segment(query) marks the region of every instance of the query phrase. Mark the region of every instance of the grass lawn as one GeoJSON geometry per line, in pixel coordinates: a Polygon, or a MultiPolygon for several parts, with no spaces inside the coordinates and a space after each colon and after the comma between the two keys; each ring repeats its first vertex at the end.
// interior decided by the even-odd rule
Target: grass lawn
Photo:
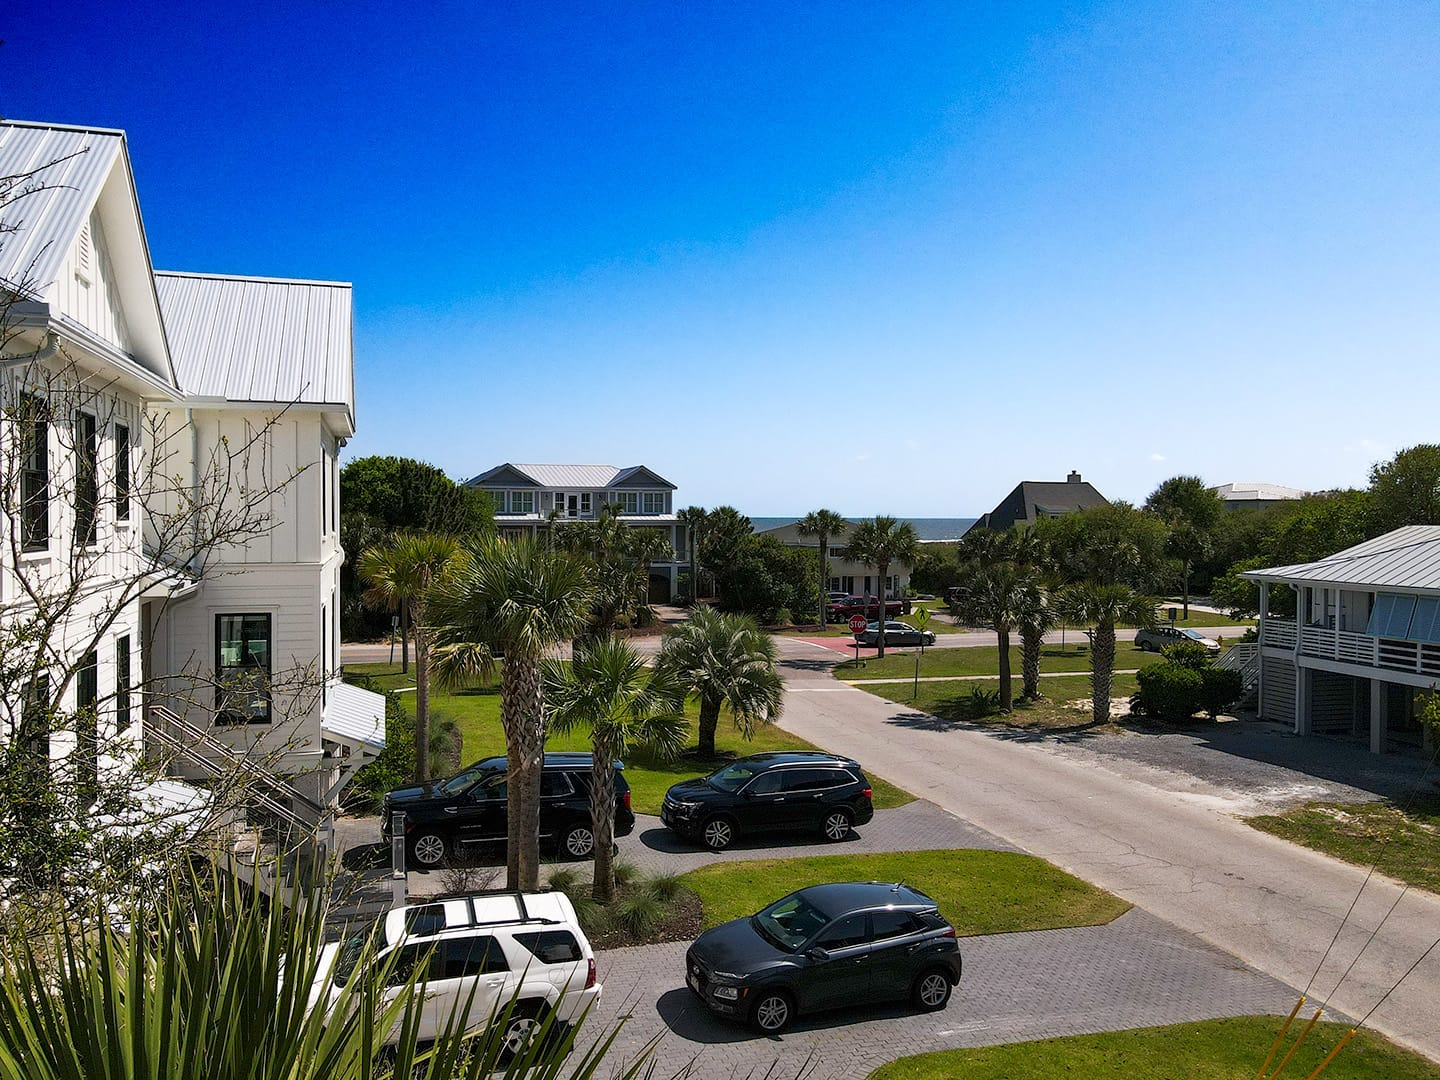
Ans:
{"type": "MultiPolygon", "coordinates": [[[[463,747],[461,758],[464,763],[506,753],[500,714],[499,686],[450,694],[432,688],[431,701],[432,716],[453,719],[461,731],[463,747]]],[[[684,756],[666,763],[641,752],[627,756],[625,775],[632,788],[632,806],[637,813],[658,814],[665,791],[675,782],[710,772],[724,762],[684,756]]],[[[717,750],[728,757],[776,750],[817,749],[811,744],[774,726],[760,730],[752,741],[745,741],[723,713],[717,733],[717,750]]],[[[346,664],[347,673],[370,675],[383,690],[414,686],[413,668],[411,674],[400,676],[398,666],[385,664],[346,664]]],[[[869,773],[872,782],[874,804],[877,809],[893,808],[913,801],[914,796],[869,773]]],[[[547,741],[548,750],[590,750],[588,730],[561,735],[553,733],[547,741]]],[[[692,723],[692,738],[698,718],[698,705],[693,699],[686,708],[692,723]]],[[[413,713],[414,693],[403,693],[399,697],[413,713]]]]}
{"type": "MultiPolygon", "coordinates": [[[[1051,1080],[1055,1077],[1082,1077],[1088,1080],[1133,1080],[1139,1078],[1177,1080],[1253,1080],[1283,1023],[1282,1017],[1253,1016],[917,1055],[888,1063],[870,1074],[870,1080],[1051,1080]]],[[[1364,1029],[1339,1054],[1324,1076],[1348,1080],[1433,1080],[1440,1077],[1440,1067],[1364,1029]]],[[[1307,1077],[1348,1030],[1346,1024],[1320,1022],[1285,1068],[1286,1077],[1307,1077]]],[[[1298,1022],[1287,1035],[1286,1050],[1297,1034],[1298,1022]]]]}
{"type": "Polygon", "coordinates": [[[681,882],[701,897],[704,926],[709,927],[750,914],[795,890],[810,885],[849,880],[903,881],[930,895],[961,936],[1107,924],[1130,908],[1129,904],[1031,855],[966,849],[860,855],[841,855],[719,863],[682,875],[681,882]]]}
{"type": "MultiPolygon", "coordinates": [[[[920,664],[920,676],[949,676],[998,675],[998,650],[993,647],[926,649],[920,664]]],[[[883,661],[869,659],[863,668],[852,667],[850,661],[836,666],[835,675],[843,680],[911,677],[915,670],[914,649],[907,649],[902,652],[889,652],[883,661]]],[[[1073,642],[1062,649],[1059,645],[1047,645],[1042,648],[1041,672],[1089,672],[1090,654],[1082,636],[1079,647],[1073,642]]],[[[1129,642],[1117,642],[1115,668],[1119,670],[1138,668],[1160,660],[1158,654],[1142,652],[1129,642]]],[[[1011,646],[1012,671],[1018,682],[1021,666],[1021,654],[1018,646],[1011,646]]]]}
{"type": "MultiPolygon", "coordinates": [[[[1181,627],[1213,627],[1234,626],[1243,628],[1256,625],[1256,619],[1235,619],[1223,613],[1192,610],[1188,619],[1178,619],[1174,625],[1181,627]]],[[[1159,618],[1162,625],[1168,625],[1168,608],[1173,607],[1183,610],[1181,603],[1177,600],[1162,602],[1159,611],[1159,618]]]]}
{"type": "Polygon", "coordinates": [[[1440,795],[1414,799],[1407,813],[1387,802],[1359,803],[1309,803],[1277,815],[1248,818],[1248,823],[1261,830],[1366,868],[1378,859],[1378,872],[1432,892],[1440,892],[1440,795]]]}
{"type": "MultiPolygon", "coordinates": [[[[1041,680],[1041,689],[1047,698],[1033,702],[1017,702],[1011,714],[982,714],[976,709],[971,689],[998,690],[998,681],[935,682],[919,684],[918,696],[912,698],[912,683],[869,684],[858,687],[875,695],[935,716],[950,723],[971,723],[994,727],[1030,729],[1070,729],[1090,724],[1090,708],[1076,709],[1066,703],[1091,696],[1088,674],[1041,680]]],[[[1112,682],[1111,698],[1128,697],[1137,690],[1135,675],[1115,675],[1112,682]]],[[[1017,676],[1012,689],[1018,694],[1020,684],[1017,676]]]]}

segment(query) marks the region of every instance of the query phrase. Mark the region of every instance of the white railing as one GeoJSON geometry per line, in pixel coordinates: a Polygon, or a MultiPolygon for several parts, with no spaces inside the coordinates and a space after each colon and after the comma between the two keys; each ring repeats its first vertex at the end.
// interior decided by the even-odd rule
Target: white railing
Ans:
{"type": "Polygon", "coordinates": [[[1215,668],[1236,670],[1241,673],[1243,690],[1247,693],[1258,685],[1260,665],[1260,646],[1256,643],[1240,643],[1230,647],[1215,662],[1215,668]]]}
{"type": "Polygon", "coordinates": [[[1369,666],[1377,666],[1379,662],[1377,639],[1364,634],[1338,630],[1321,626],[1305,626],[1300,629],[1300,654],[1369,666]]]}
{"type": "Polygon", "coordinates": [[[1263,645],[1267,647],[1292,649],[1296,646],[1297,634],[1296,622],[1289,620],[1280,620],[1267,618],[1261,622],[1260,632],[1263,645]]]}

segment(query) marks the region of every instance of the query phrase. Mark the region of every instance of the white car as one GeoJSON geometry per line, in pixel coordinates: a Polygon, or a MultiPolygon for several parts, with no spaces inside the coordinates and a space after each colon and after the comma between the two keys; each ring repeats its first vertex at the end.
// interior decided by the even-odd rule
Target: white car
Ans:
{"type": "MultiPolygon", "coordinates": [[[[580,928],[570,899],[561,892],[526,893],[509,892],[480,894],[393,909],[385,915],[382,944],[370,953],[376,966],[395,958],[388,978],[390,1001],[402,985],[428,974],[417,1036],[421,1042],[432,1041],[464,1012],[464,1030],[478,1029],[515,1002],[503,1039],[506,1052],[520,1050],[547,1014],[554,1012],[557,1023],[574,1023],[601,996],[593,950],[580,928]],[[428,973],[415,969],[428,963],[428,973]]],[[[331,1010],[364,953],[368,933],[325,946],[310,999],[312,1008],[322,1002],[331,1010]]],[[[398,1039],[398,1030],[391,1032],[387,1041],[398,1039]]]]}

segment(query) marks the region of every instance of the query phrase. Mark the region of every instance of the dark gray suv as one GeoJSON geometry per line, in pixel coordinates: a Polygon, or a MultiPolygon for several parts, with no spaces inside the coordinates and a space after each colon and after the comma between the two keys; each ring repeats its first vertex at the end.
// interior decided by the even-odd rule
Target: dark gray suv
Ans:
{"type": "Polygon", "coordinates": [[[921,1011],[943,1010],[961,976],[962,963],[955,932],[931,898],[912,886],[897,883],[853,882],[812,886],[790,894],[752,916],[728,922],[703,933],[686,953],[686,984],[716,1014],[750,1024],[764,1034],[779,1034],[800,1014],[842,1006],[908,999],[921,1011]]]}

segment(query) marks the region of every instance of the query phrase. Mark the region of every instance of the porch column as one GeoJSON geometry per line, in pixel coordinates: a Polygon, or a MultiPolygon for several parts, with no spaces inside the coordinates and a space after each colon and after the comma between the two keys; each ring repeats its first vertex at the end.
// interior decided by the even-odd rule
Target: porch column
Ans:
{"type": "Polygon", "coordinates": [[[1388,722],[1387,709],[1388,703],[1387,684],[1379,678],[1370,678],[1370,752],[1378,754],[1386,753],[1387,746],[1387,730],[1388,722]]]}
{"type": "Polygon", "coordinates": [[[1313,670],[1307,667],[1296,666],[1295,721],[1295,733],[1299,736],[1307,736],[1311,734],[1311,692],[1313,677],[1313,670]]]}
{"type": "Polygon", "coordinates": [[[1266,632],[1265,626],[1269,613],[1269,582],[1261,581],[1260,588],[1259,621],[1257,628],[1257,663],[1256,708],[1257,717],[1264,720],[1265,682],[1265,674],[1266,666],[1264,653],[1266,632]]]}

